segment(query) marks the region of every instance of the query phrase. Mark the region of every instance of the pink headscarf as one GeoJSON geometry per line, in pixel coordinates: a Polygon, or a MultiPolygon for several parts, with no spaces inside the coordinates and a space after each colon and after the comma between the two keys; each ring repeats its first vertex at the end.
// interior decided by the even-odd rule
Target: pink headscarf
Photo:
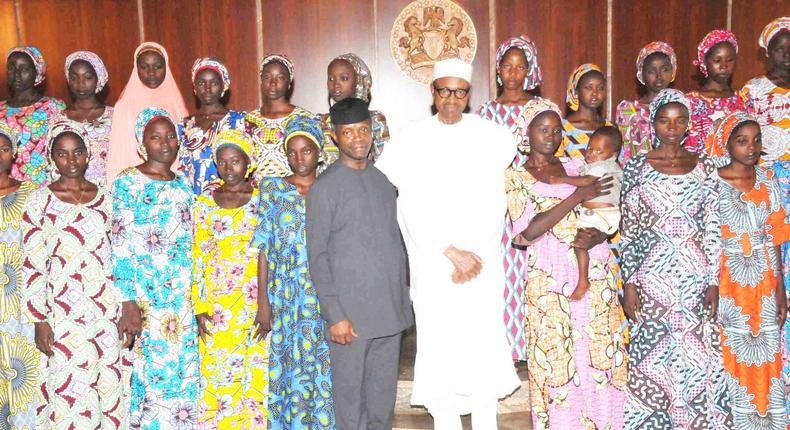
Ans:
{"type": "Polygon", "coordinates": [[[135,126],[138,115],[146,108],[153,106],[157,106],[167,111],[177,122],[189,114],[170,68],[168,54],[162,46],[154,42],[145,42],[136,49],[134,56],[134,65],[129,79],[114,109],[106,167],[107,183],[111,183],[118,174],[126,168],[140,164],[143,160],[138,153],[135,134],[135,126]],[[166,76],[161,85],[155,89],[150,89],[141,82],[137,73],[137,59],[140,53],[148,50],[157,50],[163,57],[166,64],[166,76]]]}
{"type": "Polygon", "coordinates": [[[708,77],[708,72],[705,62],[705,58],[709,50],[714,46],[722,42],[727,42],[733,46],[736,54],[738,53],[738,46],[736,36],[731,31],[724,29],[718,29],[712,31],[705,36],[698,46],[698,58],[692,63],[699,68],[703,76],[708,77]]]}

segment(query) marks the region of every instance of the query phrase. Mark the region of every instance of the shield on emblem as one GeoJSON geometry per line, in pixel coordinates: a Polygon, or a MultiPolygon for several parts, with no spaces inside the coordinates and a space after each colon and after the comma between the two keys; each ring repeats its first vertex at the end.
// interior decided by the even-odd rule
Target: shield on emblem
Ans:
{"type": "Polygon", "coordinates": [[[444,42],[445,30],[432,30],[423,33],[424,42],[423,43],[423,47],[426,53],[432,60],[436,60],[444,51],[444,42]]]}

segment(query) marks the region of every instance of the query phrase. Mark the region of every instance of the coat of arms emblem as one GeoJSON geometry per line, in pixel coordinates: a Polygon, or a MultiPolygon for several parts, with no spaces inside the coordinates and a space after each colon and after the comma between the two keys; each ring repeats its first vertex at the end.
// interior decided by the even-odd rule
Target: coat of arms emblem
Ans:
{"type": "Polygon", "coordinates": [[[470,17],[459,5],[449,0],[415,0],[401,11],[392,28],[390,45],[393,58],[404,73],[414,80],[426,84],[430,82],[434,63],[447,58],[458,58],[471,63],[476,53],[477,43],[476,30],[470,17]]]}

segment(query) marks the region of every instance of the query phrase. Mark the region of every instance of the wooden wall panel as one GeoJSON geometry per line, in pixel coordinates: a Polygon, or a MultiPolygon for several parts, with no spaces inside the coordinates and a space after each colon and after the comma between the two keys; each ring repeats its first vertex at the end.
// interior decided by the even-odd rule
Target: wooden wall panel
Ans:
{"type": "Polygon", "coordinates": [[[256,66],[256,40],[257,36],[255,0],[184,0],[163,2],[158,0],[144,0],[143,7],[145,39],[158,42],[164,46],[170,58],[170,66],[189,109],[194,110],[196,103],[193,93],[191,79],[191,66],[196,58],[207,56],[219,57],[228,68],[232,80],[229,106],[236,109],[252,109],[258,104],[256,66]]]}
{"type": "Polygon", "coordinates": [[[5,53],[11,48],[18,45],[18,41],[16,20],[14,2],[13,0],[0,0],[0,100],[5,100],[8,96],[8,92],[7,77],[5,72],[6,68],[6,60],[5,53]]]}
{"type": "Polygon", "coordinates": [[[675,87],[684,91],[698,88],[699,84],[693,77],[697,72],[697,68],[691,63],[696,57],[696,46],[710,30],[727,27],[727,0],[668,0],[660,4],[650,0],[614,0],[613,17],[613,97],[614,107],[622,99],[636,99],[638,86],[635,63],[638,52],[646,44],[655,40],[662,40],[673,46],[678,58],[678,69],[675,87]]]}
{"type": "Polygon", "coordinates": [[[91,50],[101,57],[108,69],[109,83],[105,93],[107,103],[113,104],[125,85],[131,70],[133,53],[139,38],[136,2],[111,0],[26,0],[19,3],[22,33],[20,44],[37,46],[42,52],[47,62],[48,70],[46,93],[65,100],[69,97],[63,66],[67,55],[76,50],[91,50]]]}
{"type": "Polygon", "coordinates": [[[732,30],[735,34],[739,43],[739,52],[735,75],[733,81],[733,86],[740,87],[753,77],[765,74],[765,51],[758,44],[758,38],[765,25],[780,16],[790,16],[790,0],[766,0],[762,1],[746,0],[733,0],[732,19],[732,30]]]}
{"type": "Polygon", "coordinates": [[[375,53],[374,12],[374,2],[370,0],[346,0],[341,4],[335,0],[313,0],[309,2],[295,2],[291,0],[264,0],[263,5],[263,45],[264,55],[279,53],[285,54],[293,61],[295,69],[294,86],[291,102],[315,113],[328,112],[326,81],[326,73],[328,64],[334,56],[349,52],[355,53],[367,63],[373,76],[373,103],[380,101],[379,90],[390,83],[383,84],[378,71],[375,53]]]}
{"type": "Polygon", "coordinates": [[[565,103],[565,96],[568,77],[576,67],[586,62],[596,63],[606,72],[607,44],[606,22],[607,18],[607,2],[598,0],[576,0],[571,7],[566,0],[496,0],[497,15],[496,24],[496,47],[509,37],[526,34],[536,43],[544,79],[540,94],[552,100],[563,108],[565,103]]]}

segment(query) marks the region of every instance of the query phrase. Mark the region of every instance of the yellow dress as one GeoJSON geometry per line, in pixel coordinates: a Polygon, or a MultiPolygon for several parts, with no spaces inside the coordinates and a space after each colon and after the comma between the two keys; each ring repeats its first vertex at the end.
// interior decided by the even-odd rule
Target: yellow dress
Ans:
{"type": "Polygon", "coordinates": [[[266,429],[268,414],[265,400],[268,382],[268,340],[258,342],[254,340],[255,329],[254,322],[257,310],[257,262],[259,250],[249,246],[257,223],[258,191],[254,190],[250,202],[234,210],[218,207],[209,191],[199,196],[195,205],[195,238],[193,248],[194,265],[192,293],[196,314],[207,313],[212,317],[208,327],[211,335],[199,343],[201,367],[201,399],[199,403],[199,422],[208,424],[209,428],[228,429],[266,429]]]}

